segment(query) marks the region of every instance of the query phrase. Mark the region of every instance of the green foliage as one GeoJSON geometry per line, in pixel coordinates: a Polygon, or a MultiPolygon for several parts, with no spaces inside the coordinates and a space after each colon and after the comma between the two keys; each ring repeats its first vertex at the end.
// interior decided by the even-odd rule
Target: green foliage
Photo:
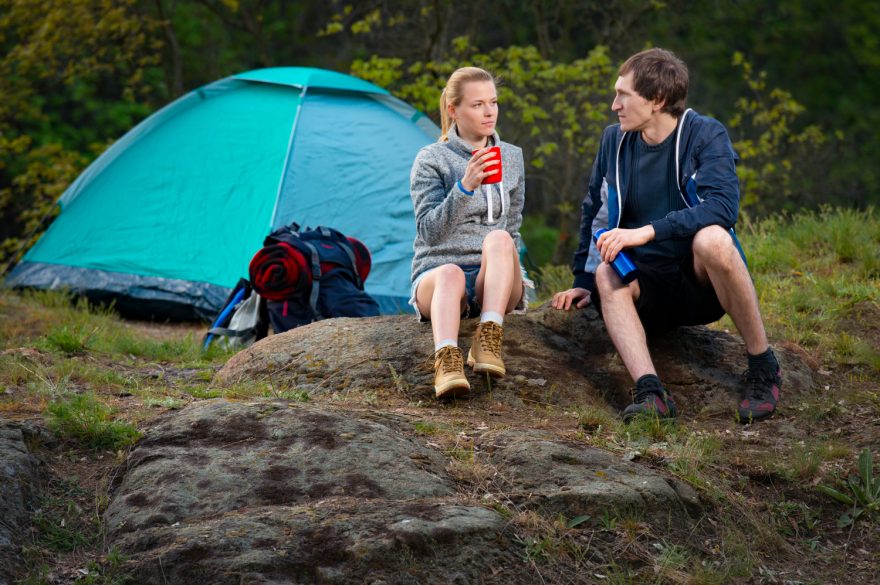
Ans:
{"type": "Polygon", "coordinates": [[[571,288],[573,281],[573,277],[570,266],[545,264],[541,267],[539,272],[531,276],[536,279],[537,287],[537,298],[533,305],[539,306],[545,302],[549,301],[554,293],[571,288]]]}
{"type": "Polygon", "coordinates": [[[94,394],[89,393],[66,398],[50,403],[47,408],[47,417],[50,428],[60,437],[73,440],[93,449],[118,449],[130,445],[140,436],[135,427],[125,421],[119,421],[111,419],[111,409],[100,401],[94,394]]]}
{"type": "Polygon", "coordinates": [[[795,123],[805,110],[803,106],[795,100],[790,92],[779,88],[767,88],[767,72],[754,73],[752,66],[739,51],[733,54],[733,65],[742,69],[743,79],[749,91],[746,96],[738,98],[735,103],[735,115],[727,122],[731,132],[740,134],[741,138],[733,143],[742,160],[737,167],[741,191],[741,208],[759,211],[778,210],[796,208],[789,200],[793,194],[791,186],[793,160],[796,156],[800,157],[822,145],[826,137],[818,126],[811,125],[799,131],[795,131],[795,123]]]}
{"type": "Polygon", "coordinates": [[[722,447],[721,442],[716,436],[688,433],[684,441],[678,440],[669,443],[669,469],[678,476],[695,486],[702,487],[707,487],[707,469],[716,462],[722,447]]]}
{"type": "Polygon", "coordinates": [[[618,419],[605,409],[597,408],[585,408],[577,410],[578,420],[578,425],[589,433],[600,433],[604,430],[613,429],[617,429],[620,425],[618,419]]]}
{"type": "Polygon", "coordinates": [[[560,233],[558,228],[547,224],[544,216],[538,214],[524,215],[520,232],[527,248],[527,266],[530,270],[534,266],[543,266],[551,262],[558,245],[560,233]]]}
{"type": "Polygon", "coordinates": [[[151,407],[159,407],[166,408],[170,410],[176,410],[181,408],[184,406],[184,402],[171,396],[166,396],[162,398],[150,397],[144,398],[143,402],[144,406],[151,407]]]}
{"type": "Polygon", "coordinates": [[[156,42],[150,38],[156,22],[137,13],[137,0],[73,0],[61,3],[44,0],[29,2],[0,0],[0,95],[4,96],[0,103],[0,213],[4,226],[0,234],[0,263],[37,239],[45,218],[53,214],[55,201],[94,155],[150,110],[143,103],[152,90],[146,72],[158,62],[156,42]]]}
{"type": "Polygon", "coordinates": [[[820,491],[852,509],[841,515],[838,522],[840,526],[848,526],[863,516],[872,519],[880,519],[880,476],[874,477],[872,453],[870,449],[866,448],[860,454],[858,461],[858,475],[853,474],[849,476],[845,485],[849,490],[849,494],[824,485],[817,486],[820,491]]]}
{"type": "Polygon", "coordinates": [[[273,389],[264,393],[265,396],[270,397],[298,402],[307,402],[311,401],[311,396],[306,390],[288,389],[277,390],[273,388],[273,389]]]}

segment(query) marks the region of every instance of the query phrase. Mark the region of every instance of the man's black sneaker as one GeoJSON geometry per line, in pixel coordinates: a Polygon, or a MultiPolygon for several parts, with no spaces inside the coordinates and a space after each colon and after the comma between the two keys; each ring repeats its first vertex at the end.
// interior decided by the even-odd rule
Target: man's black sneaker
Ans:
{"type": "Polygon", "coordinates": [[[746,424],[768,418],[773,415],[780,397],[780,388],[782,384],[781,369],[777,368],[749,368],[743,375],[743,398],[738,408],[739,422],[746,424]]]}
{"type": "Polygon", "coordinates": [[[660,418],[673,418],[677,415],[675,405],[670,394],[662,385],[657,377],[652,375],[647,375],[642,377],[637,381],[634,398],[634,402],[625,409],[622,416],[625,423],[629,422],[632,418],[640,414],[652,414],[660,418]]]}

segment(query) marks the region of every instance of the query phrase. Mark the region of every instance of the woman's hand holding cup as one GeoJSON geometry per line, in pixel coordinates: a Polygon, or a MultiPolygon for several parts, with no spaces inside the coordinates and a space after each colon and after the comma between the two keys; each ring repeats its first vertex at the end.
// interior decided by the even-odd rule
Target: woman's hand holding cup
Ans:
{"type": "Polygon", "coordinates": [[[478,187],[485,182],[498,182],[490,178],[501,173],[500,148],[496,146],[475,150],[472,157],[469,161],[464,176],[461,180],[462,186],[468,191],[473,191],[478,187]]]}

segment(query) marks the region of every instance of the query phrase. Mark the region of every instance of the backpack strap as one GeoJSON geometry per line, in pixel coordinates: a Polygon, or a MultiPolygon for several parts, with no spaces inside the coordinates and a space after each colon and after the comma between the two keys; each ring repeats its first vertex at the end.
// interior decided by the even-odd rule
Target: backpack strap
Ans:
{"type": "Polygon", "coordinates": [[[240,330],[236,330],[220,327],[213,327],[207,333],[213,336],[244,337],[252,335],[255,333],[256,328],[252,328],[240,330]]]}
{"type": "Polygon", "coordinates": [[[310,260],[312,275],[312,288],[309,301],[311,307],[317,319],[321,318],[317,308],[317,304],[320,288],[321,270],[318,252],[314,245],[301,237],[299,241],[310,250],[310,260]]]}
{"type": "Polygon", "coordinates": [[[353,250],[348,241],[340,232],[328,228],[324,226],[318,226],[318,230],[324,238],[334,241],[341,249],[345,251],[349,259],[352,271],[357,285],[359,289],[363,289],[363,285],[357,267],[356,257],[353,250]]]}

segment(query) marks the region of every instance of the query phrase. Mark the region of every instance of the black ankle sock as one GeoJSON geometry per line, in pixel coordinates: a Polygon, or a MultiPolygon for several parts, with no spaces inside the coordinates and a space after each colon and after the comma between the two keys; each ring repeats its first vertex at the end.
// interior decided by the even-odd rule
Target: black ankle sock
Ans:
{"type": "Polygon", "coordinates": [[[647,374],[639,378],[636,382],[636,386],[639,387],[646,383],[654,382],[659,386],[663,386],[658,376],[651,374],[647,374]]]}
{"type": "Polygon", "coordinates": [[[766,351],[757,355],[747,354],[748,366],[751,370],[753,368],[762,369],[773,369],[774,372],[779,369],[779,365],[775,355],[772,349],[768,347],[766,351]]]}

